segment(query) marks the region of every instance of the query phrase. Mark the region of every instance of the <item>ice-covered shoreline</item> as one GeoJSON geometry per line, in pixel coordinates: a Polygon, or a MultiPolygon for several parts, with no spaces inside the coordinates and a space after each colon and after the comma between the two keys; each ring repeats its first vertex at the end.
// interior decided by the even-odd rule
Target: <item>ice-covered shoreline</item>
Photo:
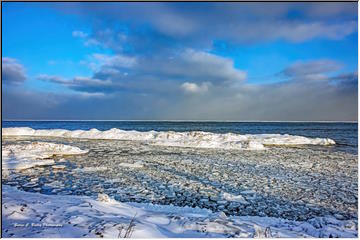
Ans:
{"type": "Polygon", "coordinates": [[[30,193],[21,191],[3,184],[3,201],[2,205],[3,231],[3,237],[108,237],[119,238],[120,229],[128,226],[132,219],[134,219],[134,225],[131,237],[136,238],[192,237],[344,237],[357,238],[357,220],[338,220],[332,217],[317,217],[304,222],[286,220],[278,218],[250,216],[227,216],[222,213],[214,213],[208,210],[198,208],[180,207],[133,203],[121,203],[103,196],[97,200],[83,196],[71,196],[45,195],[37,193],[30,193]]]}
{"type": "Polygon", "coordinates": [[[163,131],[165,132],[151,131],[145,132],[133,131],[127,131],[115,128],[105,131],[100,131],[96,129],[86,130],[72,130],[59,129],[37,130],[27,127],[16,127],[12,128],[2,128],[2,136],[6,137],[17,136],[30,136],[53,137],[89,139],[116,140],[145,141],[153,145],[181,147],[202,148],[242,149],[249,150],[262,150],[269,146],[285,146],[308,145],[334,145],[335,141],[328,138],[311,138],[300,136],[284,134],[247,134],[243,135],[239,134],[229,133],[224,134],[198,131],[185,132],[163,131]]]}

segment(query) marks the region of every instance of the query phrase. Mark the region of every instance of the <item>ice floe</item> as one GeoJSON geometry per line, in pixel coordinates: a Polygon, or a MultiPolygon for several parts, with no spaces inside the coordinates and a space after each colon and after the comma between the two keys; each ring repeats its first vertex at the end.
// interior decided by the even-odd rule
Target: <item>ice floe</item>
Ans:
{"type": "Polygon", "coordinates": [[[328,138],[310,138],[302,136],[283,134],[247,134],[243,135],[239,134],[229,133],[224,134],[198,131],[183,132],[165,131],[150,131],[146,132],[134,131],[127,131],[115,128],[105,131],[100,131],[96,129],[86,130],[73,130],[73,131],[61,129],[41,130],[36,130],[26,127],[16,127],[14,128],[3,128],[2,132],[2,136],[33,136],[54,137],[73,138],[96,139],[110,139],[136,141],[145,141],[153,145],[181,147],[202,148],[242,149],[251,150],[262,150],[269,146],[284,146],[307,145],[334,145],[335,141],[328,138]]]}
{"type": "Polygon", "coordinates": [[[249,204],[245,199],[243,196],[239,195],[235,195],[228,193],[223,193],[223,198],[227,200],[227,201],[231,201],[236,202],[243,204],[249,204]]]}
{"type": "Polygon", "coordinates": [[[2,170],[12,169],[16,169],[18,170],[30,168],[35,166],[50,165],[55,163],[52,157],[59,155],[73,155],[84,154],[88,152],[87,150],[81,150],[80,148],[72,146],[62,144],[58,144],[46,142],[31,142],[33,143],[21,144],[11,144],[2,146],[2,170]]]}

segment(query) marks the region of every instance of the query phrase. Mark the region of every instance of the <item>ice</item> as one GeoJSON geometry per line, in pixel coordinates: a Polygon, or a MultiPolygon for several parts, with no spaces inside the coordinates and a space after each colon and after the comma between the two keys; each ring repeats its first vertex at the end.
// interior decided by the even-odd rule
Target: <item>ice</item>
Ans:
{"type": "Polygon", "coordinates": [[[108,168],[103,166],[99,167],[85,167],[77,169],[76,169],[73,171],[80,172],[88,173],[91,172],[104,171],[108,170],[108,168]]]}
{"type": "Polygon", "coordinates": [[[87,150],[81,150],[80,148],[72,146],[62,144],[58,144],[46,142],[31,142],[33,143],[21,144],[11,144],[2,146],[2,170],[15,169],[20,170],[30,168],[36,166],[51,165],[55,163],[51,158],[57,155],[73,155],[84,154],[88,152],[87,150]]]}
{"type": "Polygon", "coordinates": [[[55,164],[54,160],[34,160],[28,159],[8,158],[3,156],[2,165],[2,169],[5,170],[11,170],[15,169],[18,170],[22,170],[30,168],[37,166],[46,166],[55,164]]]}
{"type": "Polygon", "coordinates": [[[264,150],[268,146],[284,146],[307,145],[334,145],[335,141],[328,138],[310,138],[302,136],[283,134],[248,134],[244,135],[231,133],[224,134],[198,131],[183,132],[165,131],[160,132],[156,131],[141,132],[137,131],[126,131],[114,128],[106,131],[100,131],[96,129],[87,130],[75,130],[73,131],[61,129],[41,130],[36,130],[26,127],[17,127],[15,128],[3,128],[2,136],[6,137],[13,136],[34,136],[53,137],[74,138],[97,139],[112,139],[134,141],[145,141],[150,144],[154,145],[196,148],[210,148],[233,149],[258,150],[264,150]]]}
{"type": "Polygon", "coordinates": [[[357,238],[357,220],[338,220],[332,217],[322,217],[314,218],[308,221],[293,221],[279,218],[250,216],[228,216],[202,209],[197,208],[154,205],[150,204],[130,203],[120,203],[104,195],[99,196],[100,201],[84,196],[60,196],[23,192],[3,184],[2,207],[2,223],[3,237],[109,237],[116,238],[125,236],[120,231],[127,228],[133,219],[132,238],[199,237],[329,237],[357,238]],[[24,227],[27,223],[32,226],[24,227]]]}
{"type": "Polygon", "coordinates": [[[239,195],[235,195],[228,193],[223,193],[223,198],[227,200],[228,201],[238,202],[242,204],[249,204],[245,199],[243,196],[239,195]]]}
{"type": "Polygon", "coordinates": [[[117,165],[119,166],[129,168],[141,168],[143,167],[143,163],[142,161],[138,161],[134,163],[121,163],[117,165]]]}

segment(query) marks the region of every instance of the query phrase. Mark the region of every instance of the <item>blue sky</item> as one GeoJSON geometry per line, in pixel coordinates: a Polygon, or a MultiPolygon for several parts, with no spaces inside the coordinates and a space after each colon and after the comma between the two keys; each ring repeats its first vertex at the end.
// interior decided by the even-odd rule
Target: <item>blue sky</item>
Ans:
{"type": "Polygon", "coordinates": [[[105,3],[8,3],[2,3],[3,9],[2,47],[3,55],[3,119],[168,119],[205,120],[357,120],[357,43],[358,39],[357,24],[357,3],[105,3]]]}

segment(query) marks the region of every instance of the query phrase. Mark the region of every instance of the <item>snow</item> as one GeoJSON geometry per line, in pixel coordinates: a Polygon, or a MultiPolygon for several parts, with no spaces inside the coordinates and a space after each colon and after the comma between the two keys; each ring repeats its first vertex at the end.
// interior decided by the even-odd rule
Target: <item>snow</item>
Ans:
{"type": "Polygon", "coordinates": [[[2,146],[2,169],[4,170],[15,169],[20,170],[30,168],[36,166],[51,165],[55,163],[51,158],[56,155],[73,155],[84,154],[88,152],[87,150],[81,150],[80,148],[72,146],[62,144],[58,144],[46,142],[31,142],[33,143],[21,144],[11,144],[2,146]]]}
{"type": "Polygon", "coordinates": [[[3,184],[2,201],[3,237],[110,237],[114,238],[123,237],[131,221],[134,225],[131,237],[136,238],[192,237],[330,237],[357,237],[357,220],[338,220],[333,217],[318,217],[305,222],[300,222],[268,217],[248,216],[227,216],[223,213],[214,213],[208,210],[198,208],[166,206],[140,203],[120,203],[103,194],[99,195],[97,200],[84,196],[69,196],[47,195],[19,191],[15,188],[3,184]]]}
{"type": "Polygon", "coordinates": [[[268,146],[284,146],[307,145],[334,145],[335,141],[328,138],[311,138],[300,136],[284,134],[247,134],[245,135],[230,133],[223,134],[199,131],[181,132],[167,131],[150,131],[146,132],[132,131],[126,131],[114,128],[106,131],[100,131],[96,129],[87,130],[73,130],[73,131],[61,129],[41,130],[36,130],[26,127],[17,127],[13,128],[3,128],[2,132],[2,136],[40,136],[53,137],[74,138],[97,139],[112,139],[134,141],[145,141],[153,145],[181,147],[202,148],[242,149],[251,150],[264,150],[268,146]]]}

